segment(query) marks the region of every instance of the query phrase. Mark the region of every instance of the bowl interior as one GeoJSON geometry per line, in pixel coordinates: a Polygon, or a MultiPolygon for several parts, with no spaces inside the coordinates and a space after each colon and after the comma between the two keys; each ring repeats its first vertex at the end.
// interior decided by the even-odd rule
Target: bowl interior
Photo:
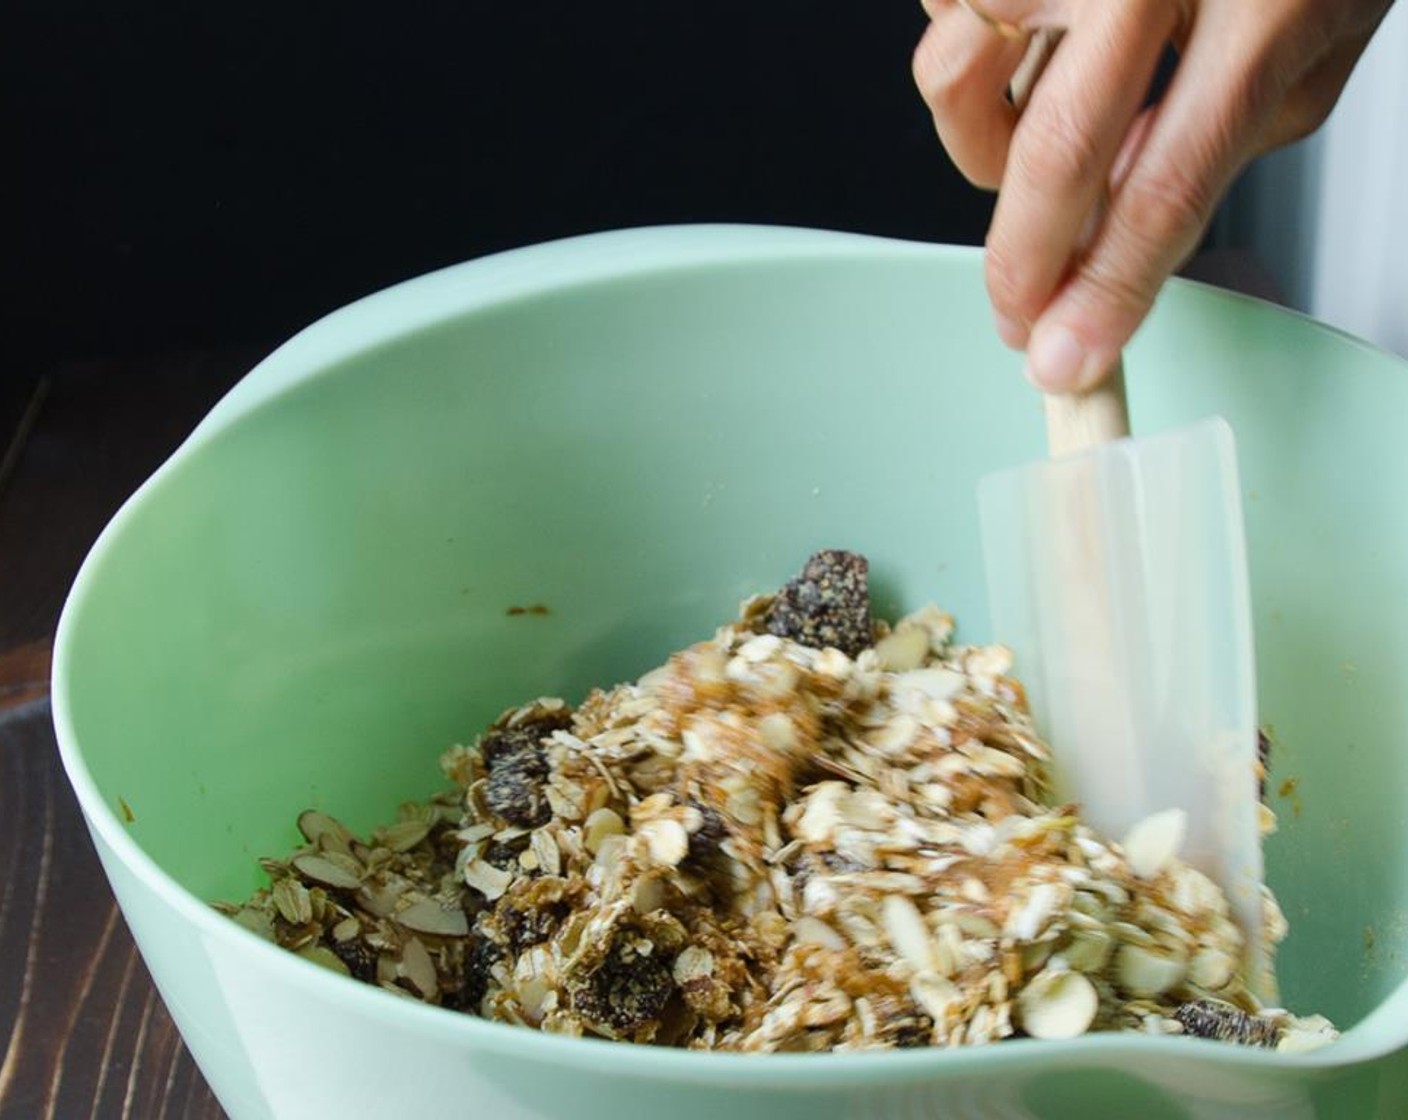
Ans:
{"type": "MultiPolygon", "coordinates": [[[[566,285],[457,313],[342,357],[225,425],[207,425],[121,514],[86,569],[66,619],[62,695],[80,753],[110,814],[174,880],[202,900],[240,897],[262,881],[255,858],[288,850],[299,810],[316,805],[363,829],[440,786],[437,756],[509,705],[546,693],[579,699],[589,687],[635,676],[729,617],[745,594],[778,586],[815,547],[849,547],[869,554],[882,614],[934,601],[957,614],[963,638],[989,639],[973,487],[980,475],[1042,454],[1040,406],[992,335],[976,253],[848,244],[831,254],[678,267],[566,285]]],[[[1269,874],[1293,927],[1280,959],[1286,1002],[1352,1025],[1403,980],[1408,940],[1408,530],[1408,466],[1397,447],[1408,409],[1403,364],[1292,315],[1190,285],[1173,286],[1128,356],[1136,427],[1150,432],[1221,412],[1239,437],[1256,616],[1261,713],[1276,735],[1272,798],[1282,829],[1268,844],[1269,874]]]]}

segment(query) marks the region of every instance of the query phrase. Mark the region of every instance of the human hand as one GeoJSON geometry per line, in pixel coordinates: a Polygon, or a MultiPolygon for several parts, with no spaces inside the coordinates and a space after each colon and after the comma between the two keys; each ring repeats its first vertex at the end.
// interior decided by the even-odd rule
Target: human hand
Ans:
{"type": "Polygon", "coordinates": [[[1222,196],[1240,170],[1256,156],[1311,133],[1325,120],[1392,0],[974,0],[973,10],[954,0],[923,0],[931,21],[914,55],[914,76],[951,158],[973,183],[1000,192],[986,245],[986,279],[1001,338],[1009,347],[1027,350],[1027,376],[1047,392],[1082,392],[1098,384],[1150,309],[1164,280],[1195,249],[1222,196]],[[1026,50],[1027,38],[1006,36],[974,12],[1027,32],[1053,26],[1067,31],[1020,115],[1005,95],[1026,50]],[[1178,67],[1160,103],[1142,107],[1162,52],[1171,41],[1179,53],[1178,67]]]}

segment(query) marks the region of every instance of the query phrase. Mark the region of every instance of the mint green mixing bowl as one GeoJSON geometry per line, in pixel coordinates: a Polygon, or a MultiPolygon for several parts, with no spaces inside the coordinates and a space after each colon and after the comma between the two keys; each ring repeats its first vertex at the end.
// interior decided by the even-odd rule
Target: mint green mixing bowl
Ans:
{"type": "Polygon", "coordinates": [[[1221,412],[1236,428],[1245,487],[1263,719],[1275,725],[1281,832],[1269,842],[1270,876],[1293,926],[1281,962],[1287,1004],[1330,1016],[1348,1031],[1333,1047],[1299,1058],[1187,1039],[1099,1036],[1062,1043],[1018,1041],[960,1052],[755,1056],[701,1054],[551,1037],[416,1004],[334,975],[258,940],[207,908],[259,885],[256,857],[291,847],[296,813],[311,804],[364,829],[438,786],[437,755],[513,702],[635,676],[728,617],[745,594],[777,586],[818,546],[867,552],[883,610],[935,601],[957,613],[965,638],[989,638],[973,486],[982,473],[1043,454],[1039,403],[990,329],[978,252],[799,230],[690,227],[612,233],[512,252],[417,279],[340,310],[294,338],[243,380],[110,523],[80,572],[62,618],[55,654],[53,709],[64,761],[118,900],[180,1030],[222,1103],[235,1118],[440,1116],[796,1120],[830,1117],[1404,1117],[1408,1108],[1408,472],[1408,370],[1402,362],[1269,305],[1175,282],[1128,354],[1135,424],[1146,433],[1221,412]]]}

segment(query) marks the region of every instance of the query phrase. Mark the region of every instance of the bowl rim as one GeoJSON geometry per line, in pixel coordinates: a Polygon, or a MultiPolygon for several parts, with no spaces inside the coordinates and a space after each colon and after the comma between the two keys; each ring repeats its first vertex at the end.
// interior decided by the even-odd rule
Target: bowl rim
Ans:
{"type": "MultiPolygon", "coordinates": [[[[934,1050],[800,1054],[723,1053],[623,1045],[605,1040],[556,1036],[400,998],[332,973],[245,931],[178,883],[138,844],[100,792],[79,746],[70,708],[73,679],[72,634],[100,567],[138,508],[163,479],[221,431],[346,359],[443,322],[542,295],[606,281],[745,264],[831,260],[952,260],[981,275],[981,249],[799,227],[701,224],[611,230],[519,248],[440,269],[376,292],[322,317],[279,346],[230,389],[182,443],[120,507],[90,548],[71,586],[56,629],[51,676],[52,716],[61,760],[90,829],[144,887],[206,938],[231,951],[246,951],[284,983],[306,991],[309,997],[400,1028],[460,1040],[466,1048],[532,1055],[567,1066],[596,1064],[607,1044],[620,1072],[647,1078],[689,1079],[726,1076],[741,1085],[836,1084],[877,1079],[896,1082],[997,1073],[1018,1062],[1026,1070],[1045,1064],[1173,1060],[1232,1070],[1313,1071],[1351,1066],[1395,1052],[1408,1043],[1408,979],[1403,981],[1333,1045],[1307,1054],[1291,1055],[1204,1040],[1110,1032],[1064,1041],[1006,1040],[1000,1045],[934,1050]]],[[[1174,288],[1202,289],[1216,299],[1248,303],[1327,331],[1362,349],[1395,358],[1362,340],[1288,309],[1195,281],[1174,279],[1174,288]]]]}

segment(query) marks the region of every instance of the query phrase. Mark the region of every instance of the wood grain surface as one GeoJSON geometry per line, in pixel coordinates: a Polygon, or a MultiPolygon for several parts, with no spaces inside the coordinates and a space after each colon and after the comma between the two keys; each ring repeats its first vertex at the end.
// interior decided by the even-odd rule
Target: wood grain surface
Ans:
{"type": "Polygon", "coordinates": [[[0,1083],[0,1120],[135,1118],[139,1120],[206,1120],[224,1115],[174,1028],[117,909],[58,758],[47,696],[52,637],[64,596],[88,547],[123,499],[163,460],[227,387],[253,365],[260,349],[211,354],[170,355],[150,360],[77,365],[32,382],[31,396],[0,450],[0,708],[0,1083]]]}
{"type": "Polygon", "coordinates": [[[0,957],[0,1022],[8,1025],[8,1040],[0,1070],[0,1118],[134,1118],[160,1120],[192,1120],[224,1116],[189,1055],[156,992],[117,909],[80,816],[78,805],[59,764],[47,699],[40,698],[0,715],[0,957]]]}

